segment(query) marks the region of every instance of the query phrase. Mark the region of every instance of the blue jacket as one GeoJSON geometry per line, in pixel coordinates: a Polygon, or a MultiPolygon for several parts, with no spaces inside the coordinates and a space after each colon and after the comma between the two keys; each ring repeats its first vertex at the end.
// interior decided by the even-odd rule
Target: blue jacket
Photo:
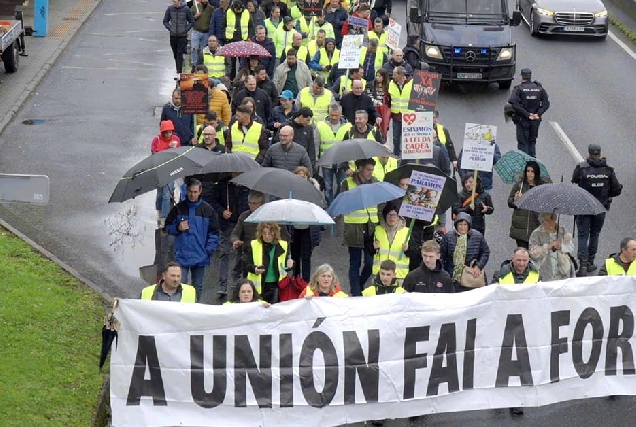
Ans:
{"type": "Polygon", "coordinates": [[[220,229],[225,231],[229,228],[233,229],[236,224],[241,213],[249,209],[248,200],[248,195],[250,190],[246,187],[237,185],[230,182],[231,177],[219,181],[214,187],[211,197],[211,204],[218,216],[220,229]],[[223,218],[223,211],[229,208],[233,215],[228,219],[223,218]]]}
{"type": "Polygon", "coordinates": [[[283,106],[278,106],[274,107],[268,126],[269,129],[274,129],[273,125],[277,122],[279,123],[286,124],[288,121],[293,119],[297,111],[296,104],[292,104],[292,109],[289,115],[285,115],[283,106]]]}
{"type": "Polygon", "coordinates": [[[213,208],[207,203],[201,200],[193,203],[186,199],[173,207],[166,219],[166,230],[168,234],[175,236],[175,261],[184,267],[203,266],[208,266],[215,249],[219,243],[219,225],[217,215],[213,208]],[[178,225],[182,220],[187,220],[189,224],[189,229],[183,232],[178,230],[178,225]]]}
{"type": "Polygon", "coordinates": [[[182,146],[190,145],[191,141],[194,136],[194,132],[193,128],[194,118],[192,114],[182,114],[183,107],[176,109],[171,102],[164,105],[161,114],[161,121],[171,120],[175,128],[176,135],[180,138],[180,142],[182,146]]]}
{"type": "Polygon", "coordinates": [[[223,27],[223,23],[225,18],[225,11],[221,8],[216,8],[213,13],[210,20],[209,31],[209,35],[215,35],[220,42],[225,42],[225,32],[223,27]]]}
{"type": "MultiPolygon", "coordinates": [[[[464,265],[470,265],[474,259],[478,267],[483,270],[489,259],[490,249],[483,235],[478,231],[471,228],[468,233],[466,255],[464,265]]],[[[454,254],[457,241],[457,232],[454,230],[450,230],[443,236],[440,247],[442,267],[452,276],[454,267],[454,254]]],[[[472,223],[472,218],[466,213],[460,212],[454,221],[455,225],[460,220],[468,221],[469,227],[472,223]]]]}

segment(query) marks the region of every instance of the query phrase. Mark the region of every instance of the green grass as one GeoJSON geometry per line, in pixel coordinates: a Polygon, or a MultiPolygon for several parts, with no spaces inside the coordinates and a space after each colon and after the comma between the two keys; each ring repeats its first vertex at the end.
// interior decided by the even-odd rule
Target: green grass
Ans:
{"type": "Polygon", "coordinates": [[[100,297],[56,265],[31,249],[26,243],[0,227],[0,275],[3,285],[0,291],[0,426],[91,426],[102,384],[102,375],[97,371],[101,341],[101,326],[104,314],[103,303],[100,297]]]}
{"type": "Polygon", "coordinates": [[[609,19],[610,23],[615,26],[618,30],[627,36],[632,42],[636,42],[636,32],[633,31],[629,28],[621,21],[616,18],[610,14],[609,19]]]}

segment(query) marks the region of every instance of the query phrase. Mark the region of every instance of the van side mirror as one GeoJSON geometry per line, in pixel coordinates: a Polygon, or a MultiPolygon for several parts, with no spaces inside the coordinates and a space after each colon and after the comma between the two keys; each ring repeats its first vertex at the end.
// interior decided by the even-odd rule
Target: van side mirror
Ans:
{"type": "Polygon", "coordinates": [[[521,22],[522,18],[522,16],[521,11],[517,10],[515,10],[514,12],[513,10],[512,18],[510,24],[512,26],[519,26],[521,22]]]}
{"type": "Polygon", "coordinates": [[[422,17],[418,8],[416,7],[411,7],[409,10],[409,18],[410,22],[415,23],[422,23],[422,17]]]}
{"type": "Polygon", "coordinates": [[[424,61],[420,61],[419,65],[419,69],[423,71],[429,71],[430,69],[430,67],[428,63],[424,61]]]}

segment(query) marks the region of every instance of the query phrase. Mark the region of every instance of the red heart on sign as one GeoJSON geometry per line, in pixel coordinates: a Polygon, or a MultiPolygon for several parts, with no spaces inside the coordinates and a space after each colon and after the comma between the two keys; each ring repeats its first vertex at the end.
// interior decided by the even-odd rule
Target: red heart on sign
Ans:
{"type": "Polygon", "coordinates": [[[415,113],[412,113],[408,114],[403,114],[402,117],[404,122],[408,125],[410,125],[414,123],[416,119],[416,115],[415,113]]]}

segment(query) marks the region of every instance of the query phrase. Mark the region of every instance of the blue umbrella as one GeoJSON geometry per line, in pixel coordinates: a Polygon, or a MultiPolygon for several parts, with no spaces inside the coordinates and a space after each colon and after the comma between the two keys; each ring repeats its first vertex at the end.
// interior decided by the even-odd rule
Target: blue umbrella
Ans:
{"type": "Polygon", "coordinates": [[[381,203],[404,197],[406,191],[397,186],[387,182],[377,182],[375,183],[359,185],[353,189],[343,192],[336,197],[327,211],[332,217],[334,217],[370,207],[374,207],[381,203]]]}

